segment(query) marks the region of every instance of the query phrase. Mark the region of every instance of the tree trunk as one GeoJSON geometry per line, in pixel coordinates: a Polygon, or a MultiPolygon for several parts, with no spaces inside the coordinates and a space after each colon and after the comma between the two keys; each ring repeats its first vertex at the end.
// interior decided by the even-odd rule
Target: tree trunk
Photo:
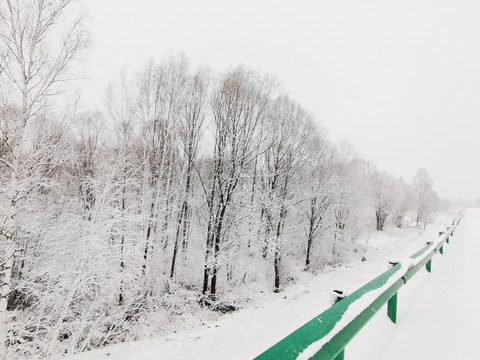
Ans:
{"type": "Polygon", "coordinates": [[[208,291],[208,287],[210,272],[210,262],[211,250],[213,242],[213,232],[215,219],[214,216],[213,206],[213,202],[215,195],[215,180],[217,175],[214,175],[214,181],[211,189],[210,198],[208,201],[209,213],[207,228],[206,248],[204,264],[203,284],[202,293],[205,295],[208,291]]]}
{"type": "Polygon", "coordinates": [[[251,243],[252,231],[253,231],[252,226],[252,218],[254,211],[254,204],[256,185],[257,172],[257,168],[258,156],[255,157],[254,166],[253,164],[254,169],[252,181],[251,195],[250,200],[250,214],[248,232],[249,230],[249,235],[248,239],[247,246],[249,249],[251,247],[251,243]]]}
{"type": "Polygon", "coordinates": [[[376,214],[376,229],[379,231],[383,231],[385,222],[388,215],[388,214],[384,212],[380,209],[377,209],[376,214]]]}
{"type": "Polygon", "coordinates": [[[210,294],[215,295],[216,293],[217,277],[217,273],[218,269],[217,262],[218,256],[220,252],[220,245],[222,232],[223,222],[227,206],[226,204],[221,205],[221,209],[220,213],[218,217],[218,221],[216,224],[215,235],[214,248],[213,257],[212,276],[211,283],[210,294]]]}
{"type": "Polygon", "coordinates": [[[309,270],[310,266],[311,248],[312,248],[313,238],[314,235],[312,231],[310,229],[307,241],[306,262],[305,260],[305,270],[309,270]]]}
{"type": "Polygon", "coordinates": [[[169,239],[168,234],[169,221],[172,215],[174,197],[171,193],[173,182],[174,177],[173,166],[173,160],[171,155],[170,158],[166,179],[165,188],[165,210],[162,228],[162,237],[163,249],[166,250],[168,243],[169,239]]]}
{"type": "Polygon", "coordinates": [[[170,274],[170,278],[173,278],[175,270],[175,266],[177,257],[178,249],[180,245],[180,239],[182,242],[182,251],[186,252],[188,244],[188,239],[189,213],[189,209],[187,197],[189,196],[191,184],[191,175],[192,171],[193,163],[189,156],[188,164],[186,174],[186,178],[184,190],[185,192],[182,204],[181,209],[178,216],[177,223],[176,233],[173,252],[172,259],[170,274]]]}
{"type": "Polygon", "coordinates": [[[14,261],[15,244],[14,243],[13,236],[7,236],[5,249],[7,250],[6,254],[7,258],[0,268],[0,274],[3,274],[2,286],[0,288],[0,360],[7,360],[7,346],[8,324],[8,314],[7,309],[8,301],[8,297],[11,288],[12,272],[14,261]]]}
{"type": "Polygon", "coordinates": [[[280,276],[279,269],[280,255],[278,247],[278,243],[275,248],[274,261],[274,291],[279,291],[280,285],[280,276]]]}
{"type": "MultiPolygon", "coordinates": [[[[125,220],[126,202],[126,174],[127,170],[125,161],[125,157],[124,160],[123,184],[122,193],[122,199],[121,203],[122,217],[122,229],[120,249],[120,272],[123,274],[125,266],[124,261],[125,234],[126,228],[125,220]]],[[[124,300],[123,291],[123,276],[120,283],[119,296],[119,305],[123,305],[124,300]]]]}
{"type": "Polygon", "coordinates": [[[192,211],[187,202],[185,213],[185,216],[183,221],[182,242],[182,251],[185,255],[186,260],[187,248],[188,250],[190,231],[190,227],[192,215],[192,211]]]}
{"type": "MultiPolygon", "coordinates": [[[[16,238],[18,229],[16,220],[17,212],[17,203],[16,198],[17,194],[12,195],[12,199],[7,199],[9,203],[5,221],[3,227],[3,236],[5,239],[5,244],[4,251],[5,259],[0,259],[0,279],[3,272],[3,281],[0,282],[0,360],[7,360],[8,313],[8,298],[11,290],[12,280],[12,274],[17,246],[16,238]]],[[[23,138],[24,123],[20,126],[21,132],[18,136],[17,141],[12,144],[13,165],[10,177],[11,188],[16,190],[18,185],[19,161],[20,154],[19,139],[23,138]]]]}
{"type": "Polygon", "coordinates": [[[185,231],[186,223],[185,225],[186,220],[186,216],[185,214],[187,210],[187,202],[188,201],[184,200],[178,217],[177,224],[176,234],[175,239],[173,252],[170,273],[170,278],[173,278],[175,270],[175,267],[178,249],[180,244],[180,233],[183,226],[183,231],[185,231]]]}
{"type": "Polygon", "coordinates": [[[143,256],[144,260],[142,266],[142,275],[145,276],[146,274],[146,270],[149,253],[149,250],[151,246],[151,239],[156,219],[156,213],[155,209],[156,205],[156,194],[158,190],[156,190],[156,183],[154,186],[155,189],[151,200],[149,216],[146,235],[144,251],[144,255],[143,256]]]}
{"type": "Polygon", "coordinates": [[[274,288],[277,293],[280,289],[280,271],[279,266],[281,258],[281,241],[285,220],[287,214],[287,210],[282,206],[280,213],[279,220],[277,225],[276,236],[275,252],[274,257],[274,277],[275,279],[274,284],[274,288]]]}
{"type": "Polygon", "coordinates": [[[186,253],[187,249],[189,240],[189,235],[190,221],[191,217],[190,215],[191,211],[189,206],[188,199],[191,189],[193,162],[192,160],[189,160],[189,164],[187,168],[185,191],[185,195],[186,199],[184,201],[183,221],[182,242],[182,251],[186,253]]]}
{"type": "Polygon", "coordinates": [[[315,207],[316,199],[314,198],[315,199],[311,199],[310,206],[310,213],[309,230],[307,240],[307,249],[306,253],[305,270],[308,270],[310,265],[310,257],[313,240],[314,237],[316,216],[315,211],[315,207]]]}
{"type": "Polygon", "coordinates": [[[421,195],[419,196],[418,205],[416,221],[416,227],[419,228],[420,228],[421,216],[422,218],[423,212],[423,199],[421,195]]]}
{"type": "Polygon", "coordinates": [[[403,228],[405,215],[403,212],[402,214],[398,215],[397,216],[395,220],[395,224],[397,227],[398,228],[403,228]]]}

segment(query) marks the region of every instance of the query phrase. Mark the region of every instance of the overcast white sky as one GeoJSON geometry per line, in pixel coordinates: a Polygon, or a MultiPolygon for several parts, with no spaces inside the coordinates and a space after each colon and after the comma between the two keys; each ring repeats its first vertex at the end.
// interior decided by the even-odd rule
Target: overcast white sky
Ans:
{"type": "Polygon", "coordinates": [[[102,102],[106,84],[115,78],[122,67],[137,68],[153,57],[159,58],[184,52],[194,65],[207,64],[218,72],[240,64],[276,75],[293,97],[313,114],[328,130],[333,141],[346,140],[353,144],[361,155],[377,164],[380,168],[410,180],[418,167],[427,167],[435,182],[434,186],[440,196],[452,199],[462,198],[477,199],[480,195],[480,0],[378,0],[307,0],[83,0],[87,7],[94,44],[88,59],[87,75],[90,80],[81,87],[85,98],[91,104],[102,102]]]}

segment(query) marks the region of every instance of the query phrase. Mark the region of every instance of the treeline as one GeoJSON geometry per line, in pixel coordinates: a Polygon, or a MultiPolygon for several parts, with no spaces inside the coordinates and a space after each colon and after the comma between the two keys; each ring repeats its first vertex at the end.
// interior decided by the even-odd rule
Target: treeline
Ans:
{"type": "Polygon", "coordinates": [[[84,29],[76,23],[61,47],[52,45],[50,53],[44,49],[55,40],[60,42],[55,25],[70,1],[38,2],[38,8],[2,7],[3,18],[9,20],[3,29],[0,122],[0,242],[0,274],[2,281],[0,311],[0,356],[35,358],[82,351],[132,338],[136,322],[166,306],[173,312],[187,292],[199,301],[187,306],[207,306],[218,310],[234,308],[221,300],[238,288],[279,292],[301,271],[319,272],[325,265],[338,265],[356,238],[368,229],[383,230],[386,223],[423,227],[439,202],[432,188],[432,179],[422,168],[410,184],[377,169],[373,164],[358,157],[349,147],[332,144],[311,114],[289,97],[273,78],[240,66],[218,75],[205,68],[193,72],[184,56],[151,63],[135,74],[124,73],[107,89],[104,109],[84,112],[73,106],[60,117],[60,103],[49,100],[67,80],[68,65],[77,58],[87,44],[84,29]]]}

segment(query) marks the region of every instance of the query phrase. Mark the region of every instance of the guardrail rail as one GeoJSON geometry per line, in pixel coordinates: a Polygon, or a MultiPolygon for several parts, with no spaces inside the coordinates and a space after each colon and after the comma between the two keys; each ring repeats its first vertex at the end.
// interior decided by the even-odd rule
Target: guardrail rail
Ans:
{"type": "Polygon", "coordinates": [[[439,234],[439,239],[429,242],[407,260],[391,263],[392,267],[348,296],[342,299],[313,319],[255,358],[255,360],[344,360],[346,346],[377,312],[387,303],[387,314],[392,322],[396,324],[398,290],[424,266],[428,272],[432,272],[432,258],[438,252],[443,255],[445,243],[449,244],[462,217],[461,211],[446,231],[439,234]]]}

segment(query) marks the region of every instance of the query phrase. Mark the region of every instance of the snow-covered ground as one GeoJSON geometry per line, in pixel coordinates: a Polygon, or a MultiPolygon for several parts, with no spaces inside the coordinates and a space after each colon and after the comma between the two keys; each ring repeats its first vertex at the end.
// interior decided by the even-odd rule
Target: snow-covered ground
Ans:
{"type": "Polygon", "coordinates": [[[478,343],[480,316],[479,298],[480,294],[478,254],[480,253],[480,209],[467,209],[461,223],[450,244],[444,247],[444,256],[437,254],[433,259],[432,273],[420,272],[400,290],[398,300],[398,324],[392,324],[385,315],[386,310],[374,317],[371,321],[346,348],[346,357],[350,360],[380,360],[385,359],[394,360],[417,359],[447,360],[454,359],[480,359],[480,350],[478,343]]]}
{"type": "MultiPolygon", "coordinates": [[[[384,232],[372,232],[368,238],[368,245],[365,253],[352,254],[352,261],[340,267],[326,269],[320,275],[303,274],[297,283],[279,294],[269,293],[256,296],[250,304],[237,312],[226,315],[195,330],[178,333],[155,339],[115,345],[70,357],[70,360],[110,359],[114,360],[203,359],[252,359],[299,327],[331,306],[331,289],[353,291],[387,269],[388,258],[405,258],[423,246],[427,240],[438,237],[438,232],[451,222],[456,213],[436,217],[435,223],[430,225],[427,230],[389,228],[384,232]],[[366,262],[361,261],[362,256],[366,258],[366,262]]],[[[412,337],[412,349],[430,340],[429,347],[435,347],[437,333],[444,333],[439,341],[450,338],[452,342],[457,329],[442,325],[442,320],[456,301],[462,303],[471,290],[465,282],[460,286],[452,271],[452,263],[466,273],[464,280],[471,284],[471,267],[475,267],[474,261],[469,260],[468,267],[462,268],[461,256],[468,254],[473,257],[475,221],[480,219],[480,211],[470,209],[454,238],[454,243],[447,249],[444,258],[434,257],[433,273],[427,276],[426,272],[418,275],[399,294],[399,316],[397,326],[391,324],[383,313],[376,316],[346,349],[348,359],[397,359],[430,358],[423,356],[394,357],[400,349],[410,348],[408,339],[401,336],[412,337]],[[423,329],[417,326],[417,320],[424,323],[430,305],[434,330],[423,329]],[[451,274],[452,288],[448,290],[445,273],[451,274]],[[466,241],[469,235],[472,230],[471,241],[466,241]]],[[[464,316],[459,318],[459,323],[468,321],[471,304],[466,306],[464,316]]],[[[365,245],[367,238],[359,240],[365,245]]],[[[456,313],[463,309],[456,309],[456,313]]]]}

